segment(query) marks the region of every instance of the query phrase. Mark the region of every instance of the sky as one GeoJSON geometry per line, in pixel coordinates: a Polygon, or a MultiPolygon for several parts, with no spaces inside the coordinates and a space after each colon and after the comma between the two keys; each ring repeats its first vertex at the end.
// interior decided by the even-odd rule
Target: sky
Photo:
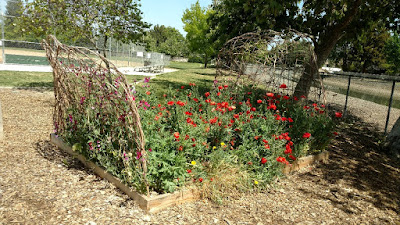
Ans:
{"type": "MultiPolygon", "coordinates": [[[[161,25],[169,26],[173,27],[177,29],[184,35],[186,35],[186,32],[184,32],[183,27],[184,26],[181,20],[184,11],[198,0],[141,0],[140,2],[142,6],[141,8],[143,15],[144,21],[148,22],[154,25],[158,24],[161,25]]],[[[205,7],[212,4],[212,0],[199,0],[201,7],[205,7]]]]}

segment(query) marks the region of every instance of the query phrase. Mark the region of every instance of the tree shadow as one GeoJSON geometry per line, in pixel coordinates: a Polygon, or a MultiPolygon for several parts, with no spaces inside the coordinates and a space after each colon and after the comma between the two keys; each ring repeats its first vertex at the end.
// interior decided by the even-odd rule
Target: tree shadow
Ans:
{"type": "Polygon", "coordinates": [[[21,90],[28,90],[35,91],[43,93],[43,92],[52,91],[53,89],[53,82],[51,81],[49,82],[35,82],[25,83],[19,84],[15,87],[12,89],[21,90]]]}
{"type": "Polygon", "coordinates": [[[360,212],[352,203],[355,201],[361,200],[372,203],[375,207],[384,210],[392,210],[400,214],[400,160],[387,154],[381,150],[380,144],[383,136],[383,133],[377,131],[376,125],[365,122],[360,118],[349,113],[347,117],[339,125],[339,135],[332,141],[327,150],[330,152],[330,158],[328,163],[319,165],[317,170],[298,175],[300,178],[310,180],[323,187],[319,188],[331,191],[328,195],[300,188],[300,190],[306,194],[312,192],[311,196],[330,201],[340,209],[349,214],[360,212]]]}
{"type": "Polygon", "coordinates": [[[85,167],[78,159],[76,159],[68,153],[59,148],[47,140],[42,140],[34,144],[34,147],[38,154],[39,154],[44,158],[51,162],[55,163],[64,167],[68,169],[79,170],[84,172],[88,174],[94,174],[90,170],[85,167]]]}

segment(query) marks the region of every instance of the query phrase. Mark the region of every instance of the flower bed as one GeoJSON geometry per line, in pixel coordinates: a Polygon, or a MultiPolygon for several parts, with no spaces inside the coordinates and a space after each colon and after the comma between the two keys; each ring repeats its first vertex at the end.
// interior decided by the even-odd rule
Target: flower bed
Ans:
{"type": "MultiPolygon", "coordinates": [[[[141,192],[146,191],[137,169],[138,162],[146,160],[148,172],[145,176],[151,190],[160,193],[174,192],[178,188],[191,184],[205,185],[221,190],[228,186],[244,191],[252,189],[263,189],[277,176],[281,175],[283,167],[296,161],[298,157],[319,153],[329,142],[334,124],[325,111],[323,105],[313,104],[309,105],[295,104],[299,99],[272,93],[267,93],[251,89],[233,90],[227,85],[222,85],[209,92],[200,93],[194,83],[176,90],[169,89],[163,96],[155,96],[149,89],[141,88],[134,93],[142,123],[145,140],[146,158],[141,151],[132,152],[126,150],[123,132],[118,130],[119,124],[127,123],[124,115],[114,118],[108,118],[107,124],[102,124],[102,109],[98,99],[94,99],[89,96],[82,98],[80,104],[86,110],[86,114],[81,114],[71,109],[67,120],[67,128],[60,135],[78,152],[84,155],[130,186],[141,192]],[[117,136],[110,138],[110,133],[117,136]]],[[[105,98],[114,98],[112,93],[105,98]]],[[[119,107],[125,107],[122,100],[119,107]]]]}

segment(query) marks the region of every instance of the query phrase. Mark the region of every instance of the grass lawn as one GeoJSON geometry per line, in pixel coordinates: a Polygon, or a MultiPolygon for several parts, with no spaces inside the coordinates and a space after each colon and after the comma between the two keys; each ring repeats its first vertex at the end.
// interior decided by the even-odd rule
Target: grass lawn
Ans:
{"type": "MultiPolygon", "coordinates": [[[[53,74],[49,72],[31,72],[11,71],[0,71],[0,87],[44,87],[46,88],[53,87],[53,74]]],[[[134,81],[138,81],[143,79],[147,76],[135,75],[129,75],[125,77],[127,77],[128,81],[133,83],[134,81]]]]}

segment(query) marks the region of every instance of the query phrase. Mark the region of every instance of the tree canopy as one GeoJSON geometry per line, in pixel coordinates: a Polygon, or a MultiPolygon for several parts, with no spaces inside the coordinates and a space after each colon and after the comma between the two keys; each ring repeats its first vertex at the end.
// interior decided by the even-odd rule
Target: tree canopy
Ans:
{"type": "Polygon", "coordinates": [[[211,37],[210,25],[208,19],[212,13],[212,10],[208,8],[202,8],[197,0],[197,2],[191,5],[190,9],[186,9],[183,15],[182,20],[184,24],[184,29],[187,33],[186,38],[188,42],[190,51],[198,53],[202,55],[204,59],[204,64],[207,68],[207,64],[210,57],[215,51],[211,37]]]}
{"type": "Polygon", "coordinates": [[[32,33],[38,36],[53,34],[66,40],[71,40],[75,41],[82,37],[94,44],[99,38],[104,38],[104,49],[109,38],[114,38],[125,43],[129,43],[143,36],[143,29],[150,27],[147,23],[142,20],[142,13],[139,8],[139,0],[86,0],[82,1],[74,0],[36,0],[25,5],[21,24],[28,33],[32,33]]]}
{"type": "Polygon", "coordinates": [[[389,64],[389,72],[392,74],[399,74],[400,72],[400,37],[399,33],[395,32],[393,34],[388,41],[385,47],[386,58],[389,64]]]}
{"type": "MultiPolygon", "coordinates": [[[[317,66],[321,67],[325,62],[339,40],[353,33],[357,33],[371,26],[371,21],[381,21],[387,28],[392,29],[400,26],[400,1],[396,0],[308,0],[300,1],[296,0],[282,1],[278,1],[272,0],[268,1],[238,0],[233,1],[229,0],[214,1],[212,8],[216,13],[211,16],[211,29],[215,30],[214,39],[220,44],[233,37],[244,33],[259,29],[267,29],[271,28],[278,31],[290,28],[312,35],[314,48],[317,58],[317,66]]],[[[318,68],[313,68],[310,73],[304,73],[296,88],[295,95],[307,95],[313,78],[318,68]]]]}
{"type": "Polygon", "coordinates": [[[146,44],[146,50],[151,51],[163,53],[173,56],[183,57],[188,55],[188,48],[186,40],[184,36],[176,29],[172,27],[167,27],[163,25],[156,25],[147,32],[144,40],[146,44]]]}

